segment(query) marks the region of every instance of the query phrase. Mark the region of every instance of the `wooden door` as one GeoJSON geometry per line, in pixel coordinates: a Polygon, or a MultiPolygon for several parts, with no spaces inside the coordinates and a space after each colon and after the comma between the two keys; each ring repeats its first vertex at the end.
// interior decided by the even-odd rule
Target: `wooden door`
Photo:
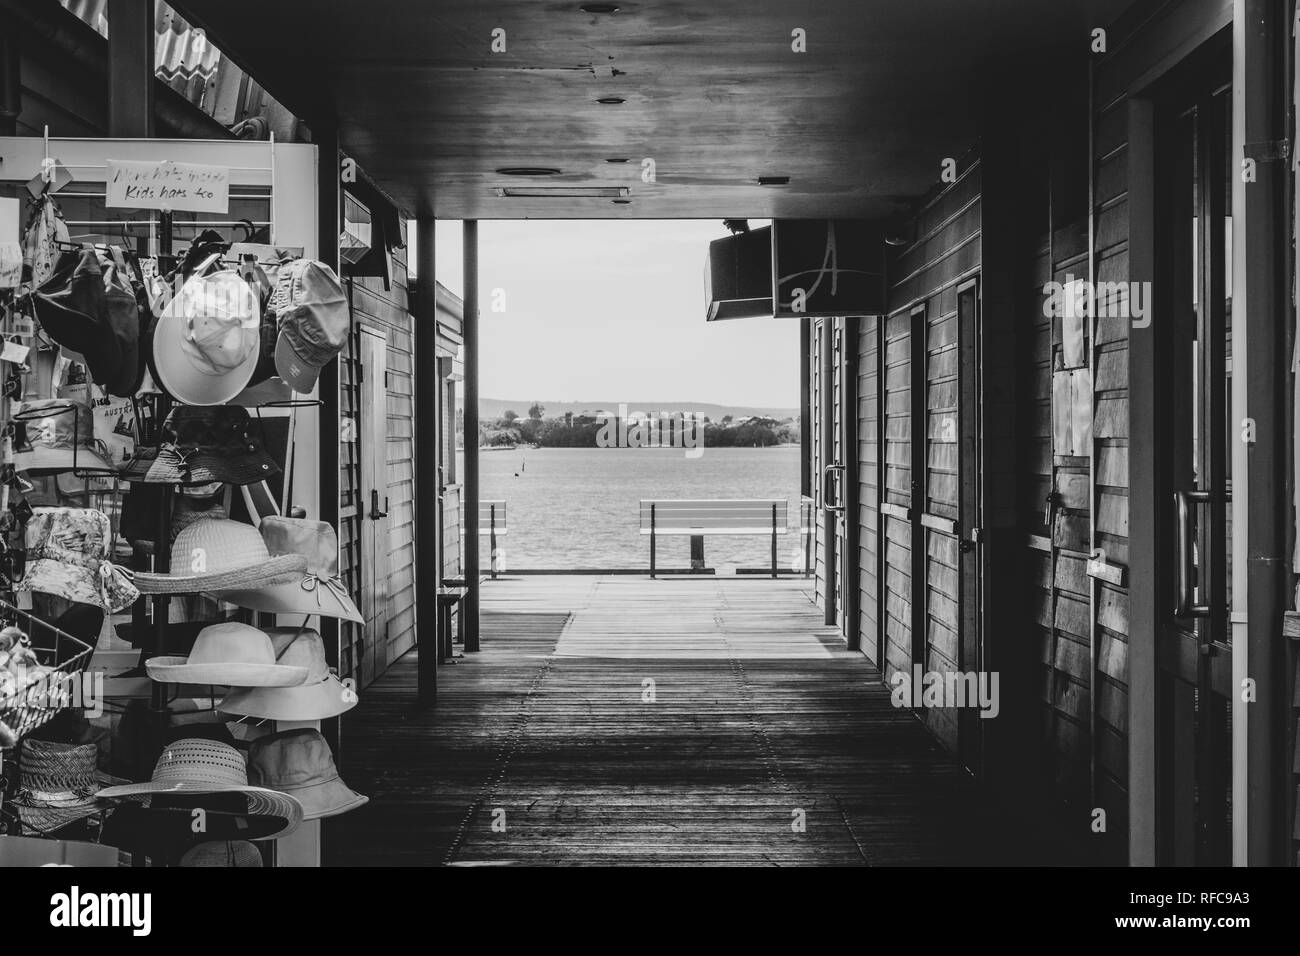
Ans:
{"type": "Polygon", "coordinates": [[[1156,720],[1157,862],[1162,865],[1228,865],[1231,861],[1231,635],[1229,622],[1231,551],[1229,511],[1232,490],[1231,447],[1237,435],[1228,418],[1232,371],[1230,293],[1226,263],[1231,260],[1230,182],[1231,90],[1226,76],[1210,74],[1197,93],[1164,103],[1159,121],[1157,147],[1162,173],[1157,225],[1163,243],[1157,285],[1167,296],[1169,321],[1153,329],[1158,341],[1157,391],[1161,404],[1156,435],[1134,436],[1158,445],[1157,503],[1169,508],[1157,526],[1156,566],[1169,569],[1160,592],[1161,614],[1157,629],[1156,720]]]}
{"type": "Polygon", "coordinates": [[[359,435],[361,464],[361,502],[362,613],[365,618],[365,648],[362,655],[362,685],[381,673],[388,666],[388,583],[389,551],[388,489],[387,340],[383,333],[364,327],[358,332],[362,379],[359,435]]]}

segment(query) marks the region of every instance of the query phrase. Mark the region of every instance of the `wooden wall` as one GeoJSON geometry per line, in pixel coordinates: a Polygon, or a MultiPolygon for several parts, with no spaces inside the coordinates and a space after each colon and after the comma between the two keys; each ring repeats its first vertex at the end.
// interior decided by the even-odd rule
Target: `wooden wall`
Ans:
{"type": "Polygon", "coordinates": [[[867,658],[880,667],[878,633],[881,618],[879,566],[874,556],[878,553],[881,518],[879,510],[880,478],[880,385],[881,335],[885,323],[883,317],[867,316],[858,321],[855,347],[859,350],[857,423],[859,503],[857,519],[860,527],[857,561],[859,597],[858,607],[861,647],[867,658]]]}
{"type": "MultiPolygon", "coordinates": [[[[351,300],[354,322],[384,333],[387,343],[387,437],[383,452],[387,462],[389,584],[386,635],[365,634],[364,640],[387,640],[387,660],[391,662],[414,646],[416,606],[414,572],[413,357],[412,318],[409,308],[406,249],[394,249],[392,289],[385,290],[381,278],[357,278],[351,282],[351,300]]],[[[362,501],[360,461],[373,437],[358,433],[356,443],[344,444],[340,466],[340,539],[345,580],[354,595],[360,595],[360,538],[367,502],[362,501]]],[[[355,334],[340,359],[340,405],[344,415],[359,416],[359,363],[355,334]]],[[[351,625],[343,630],[340,668],[355,667],[360,660],[361,629],[351,625]]],[[[378,673],[357,674],[358,680],[372,681],[378,673]]]]}

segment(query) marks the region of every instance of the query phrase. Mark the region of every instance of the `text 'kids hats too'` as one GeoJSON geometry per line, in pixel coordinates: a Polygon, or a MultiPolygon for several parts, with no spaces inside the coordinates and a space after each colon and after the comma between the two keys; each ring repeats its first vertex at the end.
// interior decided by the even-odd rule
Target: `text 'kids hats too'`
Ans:
{"type": "Polygon", "coordinates": [[[280,837],[294,830],[303,819],[303,806],[294,796],[264,787],[250,786],[245,757],[229,744],[198,738],[185,738],[167,745],[158,759],[150,781],[106,788],[99,793],[100,799],[147,801],[162,795],[241,794],[245,798],[247,815],[277,817],[285,821],[285,826],[265,838],[280,837]]]}
{"type": "Polygon", "coordinates": [[[229,401],[248,385],[258,360],[260,309],[258,298],[249,285],[234,271],[223,270],[206,276],[197,274],[188,279],[162,312],[153,333],[153,359],[162,387],[185,405],[218,405],[229,401]]]}
{"type": "Polygon", "coordinates": [[[335,272],[323,262],[301,259],[280,267],[270,305],[277,318],[278,330],[275,358],[276,373],[297,393],[309,393],[314,387],[321,369],[337,356],[345,346],[350,325],[350,317],[347,298],[335,272]]]}
{"type": "Polygon", "coordinates": [[[240,485],[247,485],[270,478],[281,470],[264,446],[261,430],[241,405],[197,406],[179,405],[172,408],[161,426],[159,444],[153,447],[137,447],[134,457],[123,466],[121,477],[126,481],[163,484],[202,485],[217,482],[240,485]]]}
{"type": "Polygon", "coordinates": [[[111,538],[111,524],[105,513],[92,509],[56,508],[35,508],[25,528],[26,560],[23,577],[15,587],[19,591],[33,591],[55,595],[77,603],[94,605],[115,614],[135,602],[140,593],[133,583],[132,572],[111,562],[108,549],[111,538]]]}
{"type": "Polygon", "coordinates": [[[256,588],[301,574],[307,570],[307,559],[301,555],[271,556],[260,534],[250,525],[226,519],[201,518],[188,525],[176,537],[172,545],[168,573],[135,572],[135,586],[144,594],[189,594],[221,589],[256,588]]]}
{"type": "Polygon", "coordinates": [[[253,588],[231,589],[209,589],[223,600],[244,608],[267,612],[316,614],[364,624],[364,620],[339,576],[337,533],[328,522],[268,515],[262,520],[259,530],[269,553],[274,556],[298,555],[307,562],[307,569],[300,578],[253,588]]]}
{"type": "Polygon", "coordinates": [[[370,798],[353,792],[340,778],[328,745],[318,730],[307,728],[296,728],[257,738],[250,745],[248,764],[249,780],[276,791],[291,795],[303,805],[305,821],[335,816],[362,806],[370,798]]]}
{"type": "Polygon", "coordinates": [[[317,631],[290,627],[267,630],[279,664],[305,667],[307,677],[300,685],[285,687],[234,687],[219,704],[218,710],[227,714],[283,721],[321,720],[338,716],[357,705],[358,696],[330,672],[326,659],[324,643],[317,631]]]}
{"type": "Polygon", "coordinates": [[[249,625],[237,622],[225,622],[207,626],[197,636],[191,653],[186,657],[160,656],[147,659],[145,665],[148,675],[159,682],[218,685],[245,687],[287,687],[301,684],[308,678],[308,668],[302,665],[279,662],[271,640],[265,632],[249,625]]]}

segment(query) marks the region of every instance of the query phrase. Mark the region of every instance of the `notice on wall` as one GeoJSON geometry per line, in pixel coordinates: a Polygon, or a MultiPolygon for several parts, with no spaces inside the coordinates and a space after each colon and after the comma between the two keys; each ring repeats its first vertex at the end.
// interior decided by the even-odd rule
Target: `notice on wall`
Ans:
{"type": "Polygon", "coordinates": [[[141,208],[167,211],[228,212],[229,168],[185,163],[120,161],[111,159],[107,161],[106,186],[106,206],[112,208],[141,208]]]}

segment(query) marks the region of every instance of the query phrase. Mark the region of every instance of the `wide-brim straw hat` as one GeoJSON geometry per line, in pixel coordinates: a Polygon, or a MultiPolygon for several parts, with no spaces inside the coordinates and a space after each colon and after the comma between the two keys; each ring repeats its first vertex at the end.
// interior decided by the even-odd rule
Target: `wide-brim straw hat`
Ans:
{"type": "Polygon", "coordinates": [[[186,738],[167,745],[160,756],[150,781],[110,787],[99,792],[100,799],[147,801],[158,795],[240,794],[246,799],[246,815],[279,817],[286,821],[286,827],[266,838],[283,836],[297,827],[304,817],[303,805],[292,795],[263,787],[249,785],[245,758],[238,750],[221,742],[196,738],[186,738]]]}
{"type": "Polygon", "coordinates": [[[250,525],[230,520],[204,518],[195,521],[180,532],[172,544],[169,573],[135,572],[134,583],[142,594],[186,594],[225,589],[248,588],[257,589],[302,575],[307,570],[307,559],[300,554],[271,556],[258,531],[250,525]]]}
{"type": "Polygon", "coordinates": [[[166,683],[255,687],[293,687],[301,684],[308,678],[309,670],[304,664],[279,662],[270,637],[264,631],[240,622],[221,622],[204,628],[196,637],[194,646],[188,656],[159,656],[148,658],[145,663],[146,672],[154,680],[166,683]]]}

